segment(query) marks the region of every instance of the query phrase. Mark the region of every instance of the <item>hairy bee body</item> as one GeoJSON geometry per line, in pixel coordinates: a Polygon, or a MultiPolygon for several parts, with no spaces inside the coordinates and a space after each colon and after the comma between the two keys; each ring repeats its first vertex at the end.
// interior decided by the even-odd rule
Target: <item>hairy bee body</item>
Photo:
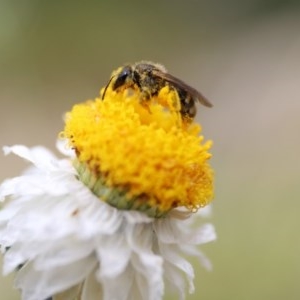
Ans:
{"type": "Polygon", "coordinates": [[[199,92],[181,80],[168,73],[166,69],[161,65],[148,62],[141,62],[131,65],[126,65],[120,68],[113,73],[110,80],[105,89],[101,98],[104,99],[106,90],[110,84],[113,91],[116,91],[130,88],[134,90],[138,89],[140,91],[142,100],[147,100],[154,96],[156,96],[163,87],[167,86],[176,92],[180,100],[180,106],[181,104],[180,112],[183,118],[188,119],[193,119],[196,114],[196,102],[199,102],[205,106],[210,107],[213,105],[199,92]]]}

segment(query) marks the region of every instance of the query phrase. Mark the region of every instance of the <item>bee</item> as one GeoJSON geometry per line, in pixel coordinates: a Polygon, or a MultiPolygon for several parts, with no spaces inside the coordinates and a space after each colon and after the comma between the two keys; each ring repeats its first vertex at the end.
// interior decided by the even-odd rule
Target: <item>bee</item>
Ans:
{"type": "Polygon", "coordinates": [[[166,69],[161,65],[148,62],[139,62],[131,65],[126,65],[120,68],[113,73],[103,93],[102,98],[104,100],[107,89],[111,84],[112,91],[118,91],[128,89],[139,90],[141,94],[141,100],[144,101],[149,100],[152,96],[157,96],[159,92],[163,87],[167,86],[176,92],[180,100],[180,114],[185,119],[193,119],[196,114],[196,101],[207,107],[212,107],[212,104],[199,92],[195,89],[176,77],[168,73],[166,69]]]}

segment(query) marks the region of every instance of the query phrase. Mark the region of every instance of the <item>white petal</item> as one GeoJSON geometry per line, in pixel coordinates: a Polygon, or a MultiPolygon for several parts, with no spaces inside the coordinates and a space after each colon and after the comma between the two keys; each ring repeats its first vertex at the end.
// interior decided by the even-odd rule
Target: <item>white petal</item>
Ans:
{"type": "Polygon", "coordinates": [[[126,219],[128,223],[132,224],[145,223],[149,223],[153,222],[153,219],[149,217],[145,214],[137,211],[125,211],[124,210],[123,215],[126,219]]]}
{"type": "Polygon", "coordinates": [[[188,210],[186,208],[180,207],[175,209],[174,209],[170,211],[168,215],[170,218],[174,218],[180,220],[185,220],[191,217],[192,213],[188,210]]]}
{"type": "Polygon", "coordinates": [[[193,246],[187,245],[181,245],[181,247],[180,247],[183,253],[187,254],[185,255],[193,256],[197,257],[201,265],[205,267],[208,271],[211,271],[212,269],[212,265],[209,259],[197,248],[193,246]]]}
{"type": "Polygon", "coordinates": [[[162,258],[157,255],[152,254],[143,254],[139,253],[139,255],[132,256],[132,264],[135,270],[141,274],[137,278],[137,284],[139,289],[142,293],[144,295],[143,299],[152,300],[161,299],[164,293],[163,272],[163,263],[162,258]]]}
{"type": "Polygon", "coordinates": [[[168,262],[166,262],[165,261],[164,266],[165,277],[171,289],[171,291],[174,291],[178,293],[179,295],[179,299],[181,300],[185,299],[185,281],[182,275],[182,272],[179,272],[177,268],[168,262]]]}
{"type": "Polygon", "coordinates": [[[175,266],[180,270],[184,272],[189,284],[189,291],[191,294],[194,290],[194,286],[193,282],[194,278],[194,271],[192,265],[185,259],[180,255],[180,253],[175,245],[172,245],[160,244],[159,247],[161,253],[165,260],[175,266]]]}
{"type": "Polygon", "coordinates": [[[132,255],[132,264],[137,272],[138,272],[142,275],[137,278],[137,284],[140,290],[144,291],[146,286],[148,287],[149,291],[146,299],[159,299],[162,297],[164,289],[163,278],[163,262],[162,258],[158,255],[154,254],[152,250],[153,239],[154,239],[153,233],[152,224],[139,224],[141,225],[128,228],[127,233],[127,238],[131,248],[137,255],[132,255]]]}
{"type": "Polygon", "coordinates": [[[102,279],[105,278],[109,278],[113,280],[114,277],[119,276],[119,274],[125,270],[127,266],[130,259],[131,254],[131,250],[128,246],[124,235],[121,231],[111,236],[105,236],[98,240],[98,246],[96,250],[99,260],[101,264],[101,267],[98,273],[98,278],[102,279]]]}
{"type": "Polygon", "coordinates": [[[80,283],[62,292],[52,296],[51,298],[47,298],[47,300],[72,300],[79,299],[81,293],[82,285],[84,284],[80,283]]]}
{"type": "Polygon", "coordinates": [[[76,238],[65,238],[61,241],[57,241],[51,248],[48,244],[48,249],[38,256],[35,261],[35,268],[38,270],[42,270],[46,271],[49,269],[53,269],[57,267],[64,266],[70,264],[75,261],[83,259],[91,255],[94,250],[94,246],[92,241],[88,240],[84,241],[75,239],[76,238]]]}
{"type": "Polygon", "coordinates": [[[101,286],[97,280],[96,279],[96,272],[94,269],[87,278],[84,283],[81,296],[81,300],[98,300],[102,299],[102,290],[101,286]]]}
{"type": "MultiPolygon", "coordinates": [[[[134,280],[135,282],[135,273],[132,267],[129,264],[126,269],[120,274],[113,278],[104,278],[101,276],[97,276],[98,280],[101,282],[103,290],[103,300],[137,300],[141,298],[136,298],[132,297],[132,293],[139,293],[139,291],[135,291],[134,280]]],[[[99,275],[99,273],[96,274],[99,275]]]]}
{"type": "Polygon", "coordinates": [[[21,177],[17,177],[10,179],[6,180],[1,184],[0,189],[0,197],[1,201],[5,200],[5,197],[13,195],[16,197],[20,195],[23,196],[27,194],[30,195],[39,195],[44,193],[44,188],[39,187],[41,186],[36,185],[36,179],[31,176],[19,176],[21,177]]]}
{"type": "Polygon", "coordinates": [[[204,207],[205,208],[200,208],[198,212],[198,216],[199,215],[204,218],[207,218],[212,216],[212,206],[211,204],[204,207]]]}
{"type": "Polygon", "coordinates": [[[13,153],[23,158],[24,159],[29,161],[39,168],[51,169],[53,165],[53,164],[57,159],[52,153],[51,151],[44,147],[38,146],[31,148],[26,147],[22,145],[16,145],[9,147],[7,146],[3,147],[4,154],[7,155],[11,153],[13,153]]]}
{"type": "MultiPolygon", "coordinates": [[[[122,222],[122,218],[120,212],[116,209],[110,206],[98,199],[93,195],[91,200],[94,201],[89,201],[88,205],[81,211],[79,217],[82,222],[82,226],[80,231],[80,235],[84,237],[94,236],[96,234],[112,234],[117,231],[120,227],[122,222]]],[[[91,195],[85,198],[91,198],[91,195]]]]}
{"type": "Polygon", "coordinates": [[[169,244],[181,242],[185,238],[186,232],[185,233],[186,230],[184,226],[181,225],[183,225],[185,221],[180,221],[174,220],[170,218],[167,218],[163,219],[158,219],[154,224],[154,229],[158,236],[158,238],[161,242],[169,244]],[[179,227],[178,222],[180,222],[181,227],[179,227]]]}
{"type": "Polygon", "coordinates": [[[56,147],[59,151],[61,153],[66,156],[71,158],[75,158],[75,153],[74,149],[72,149],[69,145],[67,140],[58,139],[56,143],[56,147]]]}
{"type": "Polygon", "coordinates": [[[194,231],[190,235],[190,236],[185,239],[185,243],[189,244],[193,244],[198,245],[203,244],[216,240],[216,234],[214,226],[211,224],[205,224],[201,226],[201,227],[194,231]]]}
{"type": "Polygon", "coordinates": [[[95,266],[97,262],[94,256],[90,256],[86,258],[73,263],[67,267],[62,267],[49,270],[46,272],[42,272],[35,270],[33,263],[30,263],[26,265],[18,271],[15,284],[17,288],[21,289],[23,298],[27,300],[41,300],[56,294],[61,291],[65,290],[82,281],[91,271],[95,266]]]}

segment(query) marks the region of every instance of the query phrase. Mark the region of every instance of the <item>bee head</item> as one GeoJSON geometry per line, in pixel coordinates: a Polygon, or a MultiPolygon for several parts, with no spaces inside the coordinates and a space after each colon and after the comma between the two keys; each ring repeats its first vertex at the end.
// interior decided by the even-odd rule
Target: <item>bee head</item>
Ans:
{"type": "Polygon", "coordinates": [[[131,66],[125,66],[121,68],[120,68],[112,74],[112,75],[107,85],[106,86],[102,95],[102,100],[104,99],[106,92],[111,83],[111,86],[112,90],[114,91],[121,87],[126,88],[132,86],[134,83],[133,79],[134,73],[131,66]]]}
{"type": "Polygon", "coordinates": [[[115,90],[121,87],[125,87],[123,88],[129,87],[134,84],[133,79],[133,72],[132,67],[128,66],[124,66],[115,76],[116,77],[115,80],[112,85],[112,90],[115,90]]]}

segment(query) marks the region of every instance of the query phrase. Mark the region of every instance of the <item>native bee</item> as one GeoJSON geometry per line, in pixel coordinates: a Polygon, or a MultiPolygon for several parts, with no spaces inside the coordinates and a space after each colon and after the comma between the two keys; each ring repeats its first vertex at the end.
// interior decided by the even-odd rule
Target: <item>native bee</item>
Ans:
{"type": "Polygon", "coordinates": [[[212,104],[198,91],[181,80],[170,74],[167,71],[162,65],[142,61],[134,64],[124,66],[116,70],[112,75],[102,95],[102,99],[104,99],[107,88],[111,85],[112,90],[117,91],[127,89],[129,88],[134,90],[138,89],[141,94],[141,100],[149,100],[151,97],[156,96],[163,87],[168,86],[172,90],[176,91],[181,103],[180,113],[184,119],[193,119],[196,114],[196,101],[207,107],[212,107],[212,104]]]}

